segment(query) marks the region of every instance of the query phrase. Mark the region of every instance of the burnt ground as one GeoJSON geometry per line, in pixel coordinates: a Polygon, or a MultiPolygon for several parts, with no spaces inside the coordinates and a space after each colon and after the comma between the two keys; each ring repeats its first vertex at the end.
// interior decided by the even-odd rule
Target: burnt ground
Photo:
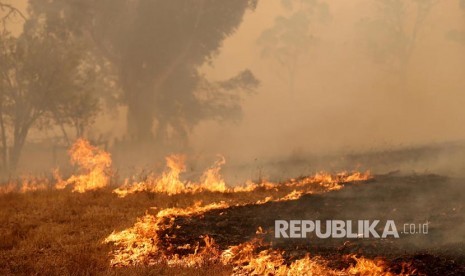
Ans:
{"type": "MultiPolygon", "coordinates": [[[[400,272],[402,262],[409,262],[419,275],[465,275],[465,220],[464,212],[465,180],[449,178],[433,175],[416,175],[406,176],[384,175],[367,182],[347,184],[344,189],[316,195],[306,195],[297,200],[280,202],[271,202],[261,205],[236,206],[220,210],[214,210],[198,216],[176,218],[175,226],[161,234],[167,247],[171,244],[177,245],[201,243],[202,238],[207,235],[214,238],[221,249],[248,241],[255,237],[260,236],[274,248],[284,250],[289,261],[309,253],[314,256],[318,255],[328,259],[335,268],[344,268],[350,264],[344,256],[351,254],[372,258],[384,258],[392,272],[400,272]],[[279,219],[286,220],[365,220],[381,220],[380,226],[384,227],[383,221],[394,220],[401,238],[373,239],[320,239],[313,236],[300,239],[274,239],[274,221],[279,219]],[[402,233],[404,223],[422,224],[428,221],[428,234],[414,234],[402,233]],[[260,225],[267,233],[259,236],[255,232],[260,225]]],[[[169,248],[180,255],[190,252],[169,248]]]]}

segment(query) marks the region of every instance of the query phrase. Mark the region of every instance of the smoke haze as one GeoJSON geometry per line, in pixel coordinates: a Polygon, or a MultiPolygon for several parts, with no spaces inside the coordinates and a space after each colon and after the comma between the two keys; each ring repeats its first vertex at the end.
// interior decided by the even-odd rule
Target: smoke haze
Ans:
{"type": "Polygon", "coordinates": [[[277,65],[261,58],[256,39],[262,30],[272,24],[275,16],[282,13],[278,1],[264,1],[259,3],[257,10],[247,15],[237,33],[226,41],[220,54],[211,67],[206,66],[205,71],[215,79],[230,74],[243,67],[249,67],[258,76],[262,84],[257,95],[245,101],[243,121],[233,126],[223,126],[215,123],[205,124],[196,131],[193,142],[200,149],[207,151],[216,147],[216,151],[235,156],[245,154],[249,158],[256,156],[276,155],[297,150],[320,153],[342,150],[354,150],[380,148],[460,140],[465,137],[463,125],[465,112],[462,105],[465,101],[463,74],[465,70],[465,56],[463,46],[446,39],[445,35],[451,29],[464,25],[464,18],[454,1],[442,2],[433,9],[426,22],[424,29],[408,65],[407,80],[405,92],[391,84],[393,77],[379,64],[373,63],[367,56],[357,25],[364,17],[370,16],[375,12],[374,1],[344,1],[330,2],[331,21],[315,30],[315,36],[319,37],[318,43],[312,47],[299,68],[294,95],[289,95],[284,82],[280,81],[277,65]]]}
{"type": "MultiPolygon", "coordinates": [[[[293,92],[289,88],[289,80],[284,67],[271,57],[263,57],[259,39],[265,30],[271,28],[278,16],[290,16],[295,10],[288,9],[279,1],[259,1],[257,9],[247,11],[238,30],[226,39],[211,64],[206,64],[199,70],[210,80],[224,80],[246,68],[250,69],[261,83],[255,94],[242,100],[243,112],[241,120],[234,122],[203,121],[193,129],[189,139],[192,156],[209,156],[210,161],[215,154],[223,154],[231,164],[258,164],[257,160],[277,160],[294,157],[350,154],[461,141],[465,138],[464,119],[465,115],[464,102],[465,45],[452,40],[448,35],[452,30],[463,30],[465,23],[465,13],[460,7],[460,1],[440,1],[431,8],[418,29],[410,56],[402,56],[396,61],[396,44],[388,44],[391,40],[384,25],[369,24],[390,15],[381,7],[385,1],[330,1],[326,2],[328,13],[326,20],[318,20],[316,14],[311,16],[309,27],[313,41],[297,59],[293,92]],[[382,37],[378,42],[388,53],[387,61],[376,60],[371,55],[370,37],[382,37]],[[398,70],[389,64],[392,60],[405,65],[398,70]],[[392,51],[394,58],[388,56],[392,51]]],[[[116,115],[101,115],[89,133],[96,136],[103,134],[112,138],[124,136],[126,128],[124,107],[116,115]]],[[[415,19],[419,14],[413,1],[392,1],[406,4],[401,24],[407,36],[414,33],[415,19]]],[[[453,158],[448,155],[434,158],[435,167],[444,167],[444,160],[462,160],[462,154],[453,158]]],[[[26,1],[17,1],[18,6],[25,11],[26,1]]],[[[357,160],[353,162],[352,167],[360,166],[357,160]]],[[[367,167],[371,164],[360,164],[367,167]]]]}

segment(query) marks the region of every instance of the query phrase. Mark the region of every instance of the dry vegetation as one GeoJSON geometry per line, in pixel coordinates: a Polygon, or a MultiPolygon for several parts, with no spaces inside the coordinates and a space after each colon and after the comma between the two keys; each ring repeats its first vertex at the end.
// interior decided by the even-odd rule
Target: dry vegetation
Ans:
{"type": "MultiPolygon", "coordinates": [[[[71,275],[120,274],[124,275],[159,274],[178,275],[180,271],[190,271],[183,269],[168,268],[161,265],[149,268],[113,269],[109,268],[110,259],[109,254],[113,246],[102,244],[103,240],[114,230],[119,230],[129,227],[151,207],[165,208],[174,206],[181,207],[190,206],[197,196],[187,197],[183,195],[173,196],[156,195],[144,193],[125,198],[119,198],[111,192],[110,188],[81,194],[73,193],[67,190],[63,191],[51,190],[33,192],[22,194],[14,193],[1,196],[0,206],[0,274],[5,275],[13,274],[18,275],[71,275]]],[[[203,268],[212,272],[229,272],[228,268],[221,267],[203,268]]],[[[225,197],[219,194],[201,198],[206,201],[214,201],[225,197]]],[[[190,274],[197,274],[202,272],[192,269],[190,274]]]]}
{"type": "Polygon", "coordinates": [[[151,174],[141,179],[128,180],[123,184],[111,175],[109,155],[81,139],[70,150],[72,161],[79,166],[74,174],[64,179],[56,170],[51,178],[24,177],[16,182],[12,181],[0,190],[0,275],[7,275],[223,275],[415,275],[461,275],[465,274],[463,196],[463,180],[430,175],[373,175],[359,172],[332,174],[320,173],[310,176],[278,182],[263,181],[236,187],[227,186],[219,173],[222,159],[206,170],[198,182],[184,180],[179,176],[185,169],[182,156],[167,156],[167,169],[160,175],[151,174]],[[398,227],[406,223],[432,222],[427,235],[402,235],[400,239],[320,239],[316,238],[285,240],[274,238],[274,223],[276,219],[290,219],[395,220],[398,227]]]}
{"type": "MultiPolygon", "coordinates": [[[[202,240],[199,236],[207,234],[213,237],[221,250],[252,239],[258,226],[263,226],[265,233],[271,229],[273,220],[277,218],[297,217],[328,218],[335,216],[350,217],[356,214],[367,217],[379,214],[382,218],[394,216],[396,220],[404,221],[414,215],[413,210],[421,206],[429,208],[415,214],[422,217],[427,216],[437,222],[423,243],[410,239],[398,241],[347,241],[307,240],[288,243],[276,243],[273,248],[285,251],[284,258],[288,260],[298,259],[308,253],[330,261],[325,268],[349,272],[348,267],[358,265],[351,256],[363,256],[386,268],[378,272],[372,267],[373,274],[360,275],[386,275],[401,273],[407,262],[417,275],[433,275],[442,271],[446,275],[461,275],[465,270],[462,234],[452,231],[463,229],[463,217],[460,212],[463,208],[457,188],[446,179],[434,176],[412,177],[381,177],[372,182],[359,185],[350,185],[341,190],[318,195],[308,195],[295,200],[236,206],[187,217],[180,216],[174,221],[181,228],[173,227],[164,230],[161,236],[172,237],[165,240],[175,245],[181,245],[187,242],[195,244],[202,240]],[[457,196],[447,198],[448,194],[436,193],[446,187],[457,196]],[[420,185],[424,191],[413,199],[407,200],[420,185]],[[391,206],[382,216],[380,210],[387,206],[391,206]],[[395,208],[406,210],[401,214],[395,214],[395,208]],[[434,206],[441,201],[443,206],[434,206]]],[[[266,195],[266,190],[237,193],[204,192],[193,194],[168,195],[140,192],[121,198],[115,195],[109,188],[83,193],[73,193],[70,188],[65,190],[45,190],[22,193],[12,193],[1,195],[0,232],[0,266],[2,275],[157,275],[231,275],[234,266],[224,265],[219,262],[208,262],[198,267],[173,266],[161,263],[149,266],[110,267],[111,253],[116,247],[103,242],[113,230],[120,231],[132,227],[136,221],[147,213],[156,213],[155,207],[159,210],[171,207],[187,208],[200,199],[206,204],[224,201],[232,205],[242,202],[253,201],[266,195]]],[[[272,235],[264,234],[265,241],[272,235]]]]}

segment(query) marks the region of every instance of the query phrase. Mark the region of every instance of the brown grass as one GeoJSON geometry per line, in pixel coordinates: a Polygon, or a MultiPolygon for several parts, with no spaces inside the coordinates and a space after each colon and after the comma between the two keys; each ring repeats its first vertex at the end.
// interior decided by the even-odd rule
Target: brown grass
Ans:
{"type": "MultiPolygon", "coordinates": [[[[219,265],[198,269],[172,268],[160,265],[145,268],[143,267],[118,269],[109,267],[109,253],[112,249],[111,245],[106,245],[101,242],[114,230],[120,230],[129,227],[151,207],[165,208],[170,207],[188,207],[198,198],[194,195],[167,196],[142,193],[123,198],[119,198],[108,190],[103,190],[81,194],[64,191],[49,190],[20,194],[15,193],[0,196],[0,275],[159,275],[199,275],[210,274],[215,275],[230,274],[230,268],[219,265]]],[[[223,195],[212,193],[201,197],[206,202],[226,199],[223,195]]]]}

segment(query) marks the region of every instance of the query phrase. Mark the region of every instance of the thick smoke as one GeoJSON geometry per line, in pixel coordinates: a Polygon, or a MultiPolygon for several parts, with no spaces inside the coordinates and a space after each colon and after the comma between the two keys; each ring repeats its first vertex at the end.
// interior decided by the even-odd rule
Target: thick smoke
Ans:
{"type": "MultiPolygon", "coordinates": [[[[354,153],[378,152],[403,148],[436,147],[443,143],[463,140],[465,136],[463,125],[464,111],[461,104],[465,100],[463,75],[465,71],[465,46],[448,38],[450,30],[463,29],[465,17],[457,1],[435,3],[427,13],[420,25],[408,57],[395,47],[403,47],[381,22],[396,14],[385,14],[382,3],[395,2],[403,7],[405,13],[401,22],[405,35],[413,36],[415,18],[422,15],[412,1],[368,1],[328,2],[329,22],[311,22],[311,29],[316,41],[300,59],[295,82],[295,91],[291,94],[284,79],[285,70],[277,63],[261,57],[261,50],[257,40],[264,30],[273,26],[276,16],[289,16],[290,12],[282,7],[278,1],[262,1],[255,12],[247,14],[237,34],[225,41],[222,51],[213,64],[204,68],[208,75],[219,78],[244,66],[250,68],[263,83],[258,94],[244,103],[245,114],[242,123],[233,126],[208,123],[197,129],[191,141],[200,152],[220,152],[235,160],[273,159],[278,160],[286,157],[332,155],[336,158],[354,153]],[[373,47],[369,42],[376,38],[386,52],[385,61],[373,58],[373,47]],[[391,65],[395,62],[402,63],[402,70],[391,65]]],[[[413,156],[405,156],[405,160],[392,165],[393,169],[401,169],[405,165],[408,170],[445,170],[449,165],[456,173],[463,155],[453,149],[439,151],[429,150],[435,156],[426,156],[424,160],[408,161],[413,156]]],[[[364,166],[378,166],[372,162],[365,162],[364,166]]],[[[357,163],[345,165],[356,167],[357,163]]]]}
{"type": "MultiPolygon", "coordinates": [[[[177,151],[187,151],[194,169],[205,167],[214,160],[216,154],[223,154],[227,159],[226,171],[232,179],[255,178],[264,176],[283,177],[324,169],[328,170],[366,168],[382,173],[399,169],[410,172],[431,172],[460,174],[464,166],[462,141],[465,137],[463,125],[465,96],[464,92],[465,46],[460,38],[464,28],[465,13],[458,1],[417,1],[303,1],[304,5],[288,5],[294,1],[259,1],[256,10],[247,10],[237,31],[225,39],[211,62],[203,65],[197,72],[212,82],[226,80],[248,67],[260,82],[257,93],[243,98],[241,103],[243,111],[241,119],[231,122],[204,120],[189,132],[188,146],[177,151]],[[287,67],[288,59],[277,63],[278,53],[263,55],[263,45],[260,40],[266,30],[273,28],[282,18],[308,26],[296,25],[297,33],[306,27],[309,40],[301,49],[295,69],[292,89],[290,89],[287,67]],[[393,31],[390,21],[394,21],[402,31],[393,31]],[[296,21],[290,20],[296,14],[296,21]]],[[[108,112],[97,119],[97,123],[88,132],[91,137],[103,137],[112,143],[126,135],[126,108],[122,106],[117,113],[108,112]]],[[[114,153],[115,163],[123,169],[161,164],[162,156],[155,157],[122,151],[114,153]]],[[[33,154],[25,152],[22,167],[36,167],[31,161],[33,154]]],[[[43,162],[44,168],[67,159],[58,154],[52,163],[43,162]]],[[[18,8],[26,12],[27,1],[14,1],[18,8]]],[[[31,134],[31,140],[38,140],[45,135],[35,130],[31,134]]],[[[12,27],[16,33],[21,33],[21,22],[12,27]]]]}

